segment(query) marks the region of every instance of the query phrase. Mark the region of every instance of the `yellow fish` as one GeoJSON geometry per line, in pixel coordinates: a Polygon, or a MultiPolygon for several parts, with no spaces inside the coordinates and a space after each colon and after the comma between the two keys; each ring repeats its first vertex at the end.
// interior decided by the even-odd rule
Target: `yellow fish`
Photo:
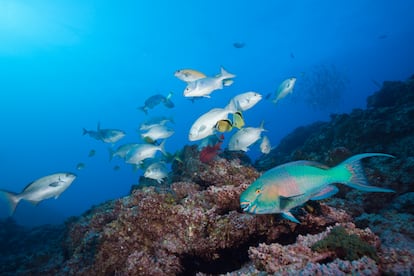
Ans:
{"type": "Polygon", "coordinates": [[[243,128],[243,127],[245,124],[242,114],[240,111],[238,111],[233,114],[233,127],[235,127],[239,129],[243,128]]]}
{"type": "Polygon", "coordinates": [[[217,131],[222,132],[226,132],[231,131],[233,126],[232,125],[231,121],[227,119],[223,119],[225,120],[220,120],[217,122],[215,127],[217,131]]]}

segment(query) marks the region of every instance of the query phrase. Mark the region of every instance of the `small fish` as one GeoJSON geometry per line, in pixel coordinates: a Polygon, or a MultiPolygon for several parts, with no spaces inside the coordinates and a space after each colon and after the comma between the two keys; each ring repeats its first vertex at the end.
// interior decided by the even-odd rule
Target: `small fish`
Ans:
{"type": "Polygon", "coordinates": [[[85,164],[81,162],[77,164],[76,169],[79,170],[83,170],[85,168],[85,164]]]}
{"type": "Polygon", "coordinates": [[[155,141],[159,139],[164,139],[169,137],[173,135],[174,134],[174,130],[166,126],[162,125],[156,125],[152,127],[146,132],[141,134],[142,139],[148,139],[151,141],[155,141]]]}
{"type": "Polygon", "coordinates": [[[92,157],[95,156],[96,152],[97,151],[93,149],[89,151],[88,157],[92,157]]]}
{"type": "Polygon", "coordinates": [[[214,77],[207,77],[196,80],[188,83],[183,93],[185,97],[191,97],[189,98],[198,97],[209,97],[212,92],[216,90],[223,89],[223,81],[226,79],[231,79],[237,76],[233,74],[229,73],[223,68],[221,68],[221,73],[214,77]]]}
{"type": "Polygon", "coordinates": [[[177,70],[174,74],[174,76],[181,80],[185,82],[192,82],[200,79],[208,77],[203,73],[196,70],[190,69],[180,69],[182,70],[177,70]]]}
{"type": "Polygon", "coordinates": [[[239,129],[243,128],[245,124],[242,114],[240,111],[236,111],[238,112],[233,113],[233,127],[235,127],[239,129]]]}
{"type": "Polygon", "coordinates": [[[229,103],[226,108],[233,110],[234,112],[239,111],[245,111],[251,108],[255,105],[262,99],[262,95],[258,93],[251,91],[249,92],[248,92],[237,95],[231,99],[229,103]]]}
{"type": "Polygon", "coordinates": [[[87,130],[84,127],[83,131],[83,135],[87,134],[91,137],[97,140],[101,140],[102,142],[109,143],[115,143],[121,139],[125,136],[125,132],[121,130],[115,129],[101,129],[100,127],[100,123],[98,123],[97,127],[97,131],[87,130]]]}
{"type": "Polygon", "coordinates": [[[234,82],[234,80],[232,79],[224,79],[223,81],[223,85],[229,87],[227,86],[231,86],[234,82]]]}
{"type": "Polygon", "coordinates": [[[148,114],[148,110],[153,108],[161,103],[163,103],[166,107],[170,108],[174,107],[174,105],[170,99],[172,94],[171,91],[167,97],[166,97],[160,94],[156,94],[151,96],[145,100],[144,104],[145,105],[137,108],[142,111],[146,114],[148,114]]]}
{"type": "Polygon", "coordinates": [[[113,167],[114,172],[115,171],[119,171],[120,170],[120,166],[116,165],[113,167]]]}
{"type": "Polygon", "coordinates": [[[232,151],[248,151],[248,147],[260,139],[261,132],[265,131],[264,130],[263,126],[263,122],[262,122],[259,128],[249,127],[243,128],[237,131],[230,139],[228,145],[228,149],[232,151]]]}
{"type": "Polygon", "coordinates": [[[233,127],[231,121],[227,119],[223,120],[221,120],[216,123],[215,129],[220,132],[227,132],[231,131],[233,127]]]}
{"type": "Polygon", "coordinates": [[[36,205],[41,201],[50,198],[54,197],[56,199],[70,186],[75,179],[76,175],[72,173],[65,172],[61,173],[56,173],[51,175],[45,176],[36,180],[25,187],[22,192],[18,194],[4,190],[0,190],[0,195],[7,199],[9,210],[9,215],[12,216],[19,202],[23,199],[28,201],[35,205],[36,205]]]}
{"type": "Polygon", "coordinates": [[[275,104],[281,99],[285,97],[290,93],[292,93],[296,80],[297,79],[293,77],[288,79],[287,79],[281,83],[276,92],[275,97],[272,101],[275,104]]]}
{"type": "Polygon", "coordinates": [[[146,144],[139,144],[131,148],[127,153],[125,157],[125,162],[129,164],[140,165],[142,164],[145,159],[152,158],[154,157],[157,151],[161,151],[164,155],[166,155],[165,148],[164,150],[164,145],[166,140],[163,140],[161,144],[157,146],[158,145],[146,144]]]}
{"type": "Polygon", "coordinates": [[[164,162],[157,162],[148,166],[146,170],[145,169],[144,177],[156,180],[160,185],[168,175],[168,171],[166,166],[164,162]]]}
{"type": "Polygon", "coordinates": [[[364,158],[377,156],[390,157],[394,157],[392,155],[377,153],[366,153],[353,156],[333,168],[329,168],[320,163],[308,161],[297,161],[284,164],[276,167],[267,171],[247,188],[240,196],[240,204],[243,211],[255,214],[264,214],[281,213],[283,217],[296,223],[301,223],[290,213],[291,209],[301,205],[310,200],[319,200],[327,198],[337,193],[339,189],[333,184],[340,183],[359,190],[369,192],[394,192],[393,190],[372,186],[367,183],[360,160],[364,158]]]}
{"type": "Polygon", "coordinates": [[[233,42],[233,47],[240,49],[240,48],[244,48],[246,44],[242,42],[235,42],[234,44],[233,42]]]}
{"type": "Polygon", "coordinates": [[[214,108],[202,115],[194,122],[190,129],[188,137],[190,141],[195,141],[200,140],[211,135],[215,133],[216,128],[215,127],[218,121],[224,120],[228,119],[228,114],[230,114],[231,110],[220,108],[214,108]]]}
{"type": "Polygon", "coordinates": [[[271,149],[270,141],[269,140],[267,136],[263,136],[260,146],[260,149],[263,154],[267,154],[270,153],[271,149]]]}

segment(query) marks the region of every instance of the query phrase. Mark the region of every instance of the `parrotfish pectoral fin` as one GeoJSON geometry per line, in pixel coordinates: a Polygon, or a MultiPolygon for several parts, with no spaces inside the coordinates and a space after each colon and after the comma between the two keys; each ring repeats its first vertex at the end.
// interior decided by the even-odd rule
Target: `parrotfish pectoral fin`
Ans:
{"type": "Polygon", "coordinates": [[[299,220],[296,219],[291,213],[292,212],[283,212],[282,215],[282,217],[293,222],[300,224],[299,220]]]}
{"type": "Polygon", "coordinates": [[[286,209],[288,209],[288,205],[291,204],[292,201],[302,201],[301,197],[302,197],[306,194],[298,194],[300,195],[289,196],[291,197],[280,196],[280,208],[281,210],[286,209]]]}
{"type": "Polygon", "coordinates": [[[310,200],[320,200],[328,198],[335,194],[339,191],[337,187],[332,185],[329,185],[317,194],[313,196],[310,200]]]}
{"type": "Polygon", "coordinates": [[[378,153],[367,153],[363,154],[359,154],[351,157],[346,160],[334,168],[338,168],[342,167],[346,169],[351,175],[350,179],[348,179],[342,183],[348,186],[362,191],[371,192],[396,192],[391,189],[382,188],[369,185],[366,179],[361,165],[360,160],[364,158],[378,156],[396,158],[393,156],[388,154],[378,153]]]}
{"type": "Polygon", "coordinates": [[[3,190],[0,190],[0,197],[4,197],[6,199],[8,208],[9,208],[9,213],[8,211],[9,216],[11,216],[13,215],[17,205],[21,199],[17,194],[3,190]]]}

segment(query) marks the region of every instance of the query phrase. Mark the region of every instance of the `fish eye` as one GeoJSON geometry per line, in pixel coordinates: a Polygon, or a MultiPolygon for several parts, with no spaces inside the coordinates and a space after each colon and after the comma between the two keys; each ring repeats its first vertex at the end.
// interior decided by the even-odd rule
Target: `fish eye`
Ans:
{"type": "Polygon", "coordinates": [[[255,193],[258,194],[262,193],[261,192],[261,189],[256,189],[255,193]]]}

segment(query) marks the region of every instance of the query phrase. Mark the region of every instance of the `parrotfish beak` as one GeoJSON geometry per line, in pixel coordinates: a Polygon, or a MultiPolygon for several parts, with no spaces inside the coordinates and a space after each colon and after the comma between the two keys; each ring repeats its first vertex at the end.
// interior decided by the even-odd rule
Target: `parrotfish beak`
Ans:
{"type": "Polygon", "coordinates": [[[248,210],[250,206],[250,202],[248,202],[244,201],[246,202],[241,202],[240,205],[243,211],[246,211],[244,212],[248,211],[248,210]]]}

